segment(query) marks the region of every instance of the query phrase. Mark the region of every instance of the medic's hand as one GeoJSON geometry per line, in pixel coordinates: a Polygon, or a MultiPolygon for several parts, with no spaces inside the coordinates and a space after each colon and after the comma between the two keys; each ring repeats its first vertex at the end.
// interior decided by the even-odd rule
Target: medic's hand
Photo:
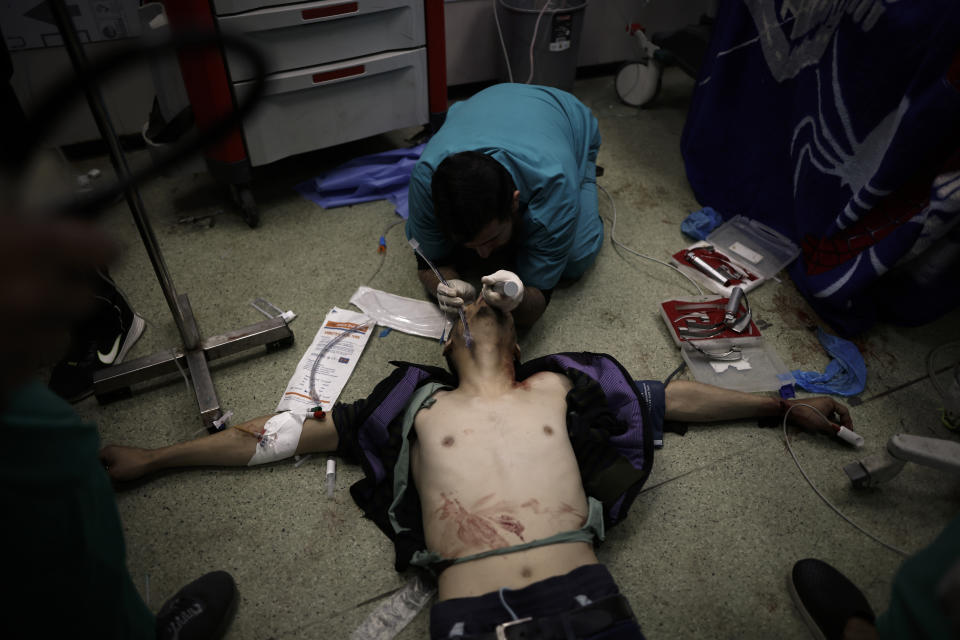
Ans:
{"type": "MultiPolygon", "coordinates": [[[[809,405],[815,408],[834,424],[853,430],[852,420],[847,407],[830,397],[824,396],[791,399],[785,402],[789,405],[800,404],[809,405]]],[[[799,406],[789,411],[788,422],[803,428],[833,434],[836,430],[819,415],[808,407],[799,406]]]]}
{"type": "Polygon", "coordinates": [[[437,289],[437,298],[439,307],[446,313],[456,314],[461,307],[467,302],[473,301],[476,297],[476,290],[470,283],[457,279],[449,279],[446,285],[439,283],[437,289]]]}
{"type": "Polygon", "coordinates": [[[505,270],[500,270],[492,274],[485,276],[481,279],[483,285],[482,295],[488,304],[505,312],[510,312],[520,304],[524,295],[524,285],[518,276],[512,272],[505,270]]]}

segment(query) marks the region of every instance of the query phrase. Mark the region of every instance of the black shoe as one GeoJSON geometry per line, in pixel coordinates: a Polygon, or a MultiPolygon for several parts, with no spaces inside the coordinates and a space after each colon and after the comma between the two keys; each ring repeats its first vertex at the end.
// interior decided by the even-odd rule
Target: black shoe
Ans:
{"type": "Polygon", "coordinates": [[[96,296],[97,310],[94,319],[95,323],[89,333],[95,343],[97,369],[120,363],[143,332],[145,325],[143,318],[135,313],[123,293],[106,274],[98,272],[98,288],[96,296]]]}
{"type": "Polygon", "coordinates": [[[93,314],[75,330],[72,345],[66,357],[53,368],[49,386],[56,393],[70,402],[77,402],[93,393],[93,375],[95,371],[120,363],[145,330],[145,320],[133,311],[126,297],[106,274],[98,272],[95,277],[95,308],[93,314]]]}
{"type": "Polygon", "coordinates": [[[868,602],[860,590],[841,573],[825,562],[815,559],[804,559],[795,564],[791,573],[788,577],[788,588],[793,600],[811,631],[816,638],[828,640],[839,640],[843,638],[844,628],[850,619],[856,617],[874,624],[875,616],[868,602]]]}
{"type": "Polygon", "coordinates": [[[216,571],[204,575],[181,589],[163,605],[156,618],[157,640],[215,640],[223,636],[232,618],[236,607],[237,592],[234,580],[228,572],[216,571]]]}

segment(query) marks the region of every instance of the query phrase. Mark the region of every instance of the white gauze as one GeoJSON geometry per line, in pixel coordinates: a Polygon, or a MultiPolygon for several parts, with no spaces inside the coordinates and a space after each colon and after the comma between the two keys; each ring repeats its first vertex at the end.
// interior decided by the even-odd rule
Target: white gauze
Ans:
{"type": "Polygon", "coordinates": [[[293,456],[296,452],[305,419],[308,415],[302,412],[286,411],[278,414],[269,419],[264,426],[264,431],[250,460],[248,466],[258,465],[273,462],[293,456]]]}

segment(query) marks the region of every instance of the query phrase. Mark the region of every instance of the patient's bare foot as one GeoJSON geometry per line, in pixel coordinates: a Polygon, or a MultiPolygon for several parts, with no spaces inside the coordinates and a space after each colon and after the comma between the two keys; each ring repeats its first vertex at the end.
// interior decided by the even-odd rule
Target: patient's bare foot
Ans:
{"type": "Polygon", "coordinates": [[[113,445],[108,445],[99,451],[99,458],[113,481],[118,482],[126,482],[135,480],[150,472],[151,452],[145,449],[113,445]]]}

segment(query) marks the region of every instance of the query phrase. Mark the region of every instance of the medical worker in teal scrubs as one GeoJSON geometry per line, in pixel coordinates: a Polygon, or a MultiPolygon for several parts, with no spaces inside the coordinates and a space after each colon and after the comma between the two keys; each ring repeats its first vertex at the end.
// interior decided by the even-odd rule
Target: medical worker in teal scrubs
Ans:
{"type": "Polygon", "coordinates": [[[416,239],[424,255],[437,266],[449,286],[441,284],[425,262],[418,256],[419,278],[445,311],[452,311],[476,297],[476,289],[460,276],[475,270],[484,275],[482,296],[497,306],[512,311],[517,325],[528,328],[542,315],[554,288],[563,280],[579,279],[594,261],[603,241],[603,226],[598,211],[595,164],[601,140],[596,118],[575,96],[555,88],[518,84],[497,84],[450,108],[445,123],[428,143],[411,176],[406,237],[416,239]],[[520,278],[519,294],[512,296],[497,292],[496,283],[520,278]]]}

